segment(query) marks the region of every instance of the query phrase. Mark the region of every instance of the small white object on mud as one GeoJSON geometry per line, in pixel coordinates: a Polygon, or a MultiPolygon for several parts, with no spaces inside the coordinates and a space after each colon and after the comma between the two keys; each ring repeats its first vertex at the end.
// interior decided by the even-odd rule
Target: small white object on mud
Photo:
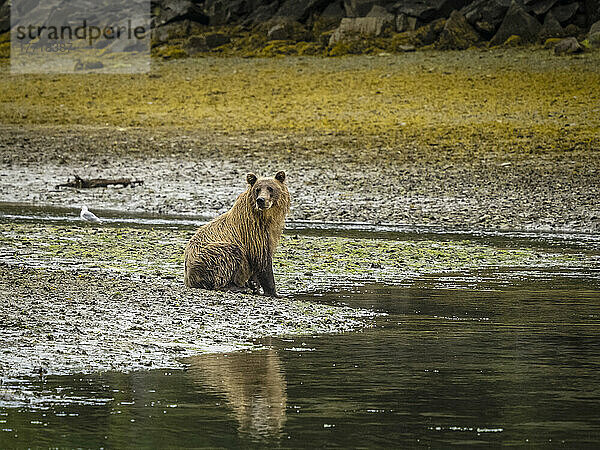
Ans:
{"type": "Polygon", "coordinates": [[[83,205],[80,214],[80,218],[85,221],[90,222],[94,222],[96,223],[101,222],[101,218],[100,220],[96,215],[89,211],[87,205],[83,205]]]}

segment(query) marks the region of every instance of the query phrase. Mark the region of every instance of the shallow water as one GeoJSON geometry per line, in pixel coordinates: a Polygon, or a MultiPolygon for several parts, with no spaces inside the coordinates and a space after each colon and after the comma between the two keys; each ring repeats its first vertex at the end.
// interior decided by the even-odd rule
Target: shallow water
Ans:
{"type": "Polygon", "coordinates": [[[180,446],[363,446],[477,444],[483,443],[565,445],[569,448],[595,445],[600,438],[600,287],[597,277],[578,273],[515,273],[505,272],[430,276],[416,281],[409,287],[368,286],[354,291],[326,294],[313,300],[371,308],[386,312],[375,328],[350,334],[264,340],[265,350],[243,353],[199,356],[188,360],[189,368],[183,371],[152,371],[5,380],[0,395],[0,447],[32,445],[77,447],[180,446]]]}
{"type": "MultiPolygon", "coordinates": [[[[418,227],[399,224],[377,224],[340,222],[291,221],[287,220],[285,231],[289,233],[319,236],[341,236],[359,238],[396,239],[435,239],[440,240],[457,239],[473,239],[481,242],[517,246],[541,246],[547,248],[557,247],[563,249],[572,248],[590,250],[600,250],[600,235],[595,233],[571,232],[547,232],[512,230],[464,230],[427,226],[418,227]]],[[[157,214],[138,212],[127,212],[112,210],[94,210],[102,219],[105,226],[120,227],[124,226],[147,227],[188,228],[192,229],[201,225],[213,218],[209,216],[195,215],[157,214]]],[[[79,216],[80,208],[47,206],[38,206],[20,203],[0,202],[0,220],[41,223],[46,222],[65,224],[82,222],[79,216]]]]}
{"type": "MultiPolygon", "coordinates": [[[[600,267],[576,264],[571,267],[502,267],[424,275],[395,287],[372,283],[347,290],[333,289],[326,293],[298,295],[298,299],[372,309],[384,313],[373,328],[355,333],[262,340],[263,351],[198,356],[187,360],[188,370],[152,370],[139,372],[4,379],[0,388],[0,448],[33,446],[84,447],[178,446],[187,447],[319,446],[364,447],[480,445],[484,444],[563,446],[570,448],[594,447],[600,438],[600,267]]],[[[563,253],[587,254],[594,262],[598,257],[598,235],[515,234],[472,233],[470,237],[502,248],[528,246],[563,253]]],[[[327,224],[322,231],[298,223],[295,232],[399,239],[453,241],[453,233],[372,229],[357,225],[343,230],[327,224]]],[[[56,211],[42,219],[38,211],[13,213],[2,210],[5,220],[67,220],[72,210],[56,211]]],[[[152,221],[152,226],[191,226],[174,218],[137,218],[131,221],[143,226],[142,220],[152,221]]],[[[125,220],[114,215],[116,227],[125,220]]]]}

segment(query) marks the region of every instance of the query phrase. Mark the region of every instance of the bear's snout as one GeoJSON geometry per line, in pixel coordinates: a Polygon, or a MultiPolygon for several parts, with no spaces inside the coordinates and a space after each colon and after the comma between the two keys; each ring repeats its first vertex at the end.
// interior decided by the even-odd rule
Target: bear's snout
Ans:
{"type": "Polygon", "coordinates": [[[267,210],[272,207],[274,203],[272,198],[266,197],[261,195],[256,198],[256,205],[257,209],[263,211],[267,210]]]}

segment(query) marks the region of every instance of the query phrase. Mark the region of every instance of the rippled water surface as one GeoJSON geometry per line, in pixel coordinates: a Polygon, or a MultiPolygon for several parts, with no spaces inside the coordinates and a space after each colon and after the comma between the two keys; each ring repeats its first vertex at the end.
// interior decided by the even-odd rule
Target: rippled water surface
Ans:
{"type": "MultiPolygon", "coordinates": [[[[306,447],[325,446],[355,447],[432,446],[439,447],[490,444],[577,448],[593,448],[600,439],[600,270],[591,268],[500,268],[422,276],[395,287],[376,284],[297,298],[306,300],[374,309],[383,313],[374,327],[359,333],[264,340],[262,351],[200,356],[189,359],[187,371],[152,370],[127,374],[120,373],[4,379],[0,391],[0,448],[33,446],[72,447],[124,447],[147,446],[209,447],[254,446],[306,447]]],[[[558,251],[586,250],[597,259],[597,237],[526,236],[504,236],[501,244],[519,246],[519,239],[558,251]]]]}

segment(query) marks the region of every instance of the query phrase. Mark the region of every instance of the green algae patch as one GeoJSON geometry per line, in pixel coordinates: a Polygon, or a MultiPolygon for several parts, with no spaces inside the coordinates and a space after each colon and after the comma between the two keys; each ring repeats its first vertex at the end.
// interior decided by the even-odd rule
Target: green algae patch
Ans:
{"type": "Polygon", "coordinates": [[[177,59],[184,58],[188,56],[185,50],[183,50],[180,46],[172,45],[163,45],[152,50],[152,55],[167,60],[177,59]]]}
{"type": "Polygon", "coordinates": [[[4,42],[5,43],[0,43],[0,59],[6,59],[10,58],[10,43],[4,42]]]}
{"type": "Polygon", "coordinates": [[[545,40],[544,45],[543,44],[544,49],[554,49],[554,48],[558,42],[559,42],[564,38],[549,38],[545,40]]]}
{"type": "MultiPolygon", "coordinates": [[[[341,237],[289,235],[285,234],[274,258],[274,268],[280,292],[287,293],[325,291],[333,287],[362,285],[369,282],[378,282],[386,284],[400,284],[428,273],[457,272],[491,268],[580,267],[587,260],[580,254],[541,253],[533,249],[505,249],[466,240],[456,241],[365,239],[341,237]]],[[[61,225],[22,223],[4,223],[0,229],[0,249],[7,262],[30,267],[56,269],[70,269],[116,273],[136,278],[183,279],[183,249],[194,231],[162,228],[117,228],[109,226],[61,225]]]]}
{"type": "Polygon", "coordinates": [[[521,36],[517,35],[511,35],[511,36],[507,38],[505,42],[501,45],[504,47],[509,47],[507,48],[513,47],[517,47],[523,44],[521,36]]]}
{"type": "Polygon", "coordinates": [[[365,36],[360,34],[346,36],[337,42],[328,50],[327,55],[332,56],[357,55],[376,55],[388,51],[396,51],[391,42],[382,38],[377,38],[369,36],[365,36]]]}
{"type": "Polygon", "coordinates": [[[288,41],[282,40],[284,41],[272,41],[257,53],[258,56],[270,57],[277,56],[309,56],[321,54],[322,50],[321,45],[313,42],[302,42],[288,41]]]}
{"type": "Polygon", "coordinates": [[[10,32],[6,32],[8,33],[1,34],[0,37],[0,59],[6,59],[10,58],[11,43],[10,42],[10,32]]]}

